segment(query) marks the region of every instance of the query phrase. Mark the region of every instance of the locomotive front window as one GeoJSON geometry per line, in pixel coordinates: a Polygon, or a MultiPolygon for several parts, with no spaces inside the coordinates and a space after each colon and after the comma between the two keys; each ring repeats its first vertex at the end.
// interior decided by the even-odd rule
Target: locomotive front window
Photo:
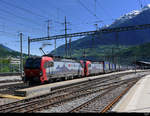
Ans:
{"type": "Polygon", "coordinates": [[[54,66],[54,62],[45,62],[44,67],[44,68],[53,67],[54,66]]]}
{"type": "Polygon", "coordinates": [[[34,69],[40,69],[41,63],[41,58],[38,58],[34,59],[27,59],[25,66],[25,68],[34,69]]]}
{"type": "Polygon", "coordinates": [[[50,62],[48,63],[49,67],[53,67],[54,66],[54,62],[50,62]]]}
{"type": "Polygon", "coordinates": [[[91,67],[91,64],[88,64],[88,67],[91,67]]]}

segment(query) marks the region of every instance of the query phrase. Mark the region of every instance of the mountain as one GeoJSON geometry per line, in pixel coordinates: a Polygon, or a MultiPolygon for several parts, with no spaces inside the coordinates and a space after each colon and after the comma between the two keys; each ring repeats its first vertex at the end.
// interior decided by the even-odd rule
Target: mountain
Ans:
{"type": "MultiPolygon", "coordinates": [[[[20,55],[20,53],[11,49],[7,47],[2,44],[0,44],[0,58],[5,58],[10,56],[13,57],[19,57],[20,55]]],[[[27,55],[25,54],[24,54],[25,56],[27,55]]]]}
{"type": "MultiPolygon", "coordinates": [[[[76,41],[73,41],[71,44],[72,55],[77,57],[81,57],[81,55],[79,56],[78,54],[82,52],[83,54],[83,49],[85,49],[88,51],[88,49],[92,49],[90,50],[89,50],[91,53],[89,54],[93,54],[92,57],[93,58],[99,54],[99,57],[103,55],[107,55],[108,54],[104,52],[107,47],[109,48],[110,45],[113,46],[117,44],[117,41],[121,48],[124,48],[124,46],[133,46],[143,44],[149,42],[150,42],[150,29],[146,29],[144,30],[136,30],[123,32],[119,32],[118,35],[118,42],[116,39],[116,33],[113,32],[113,33],[104,34],[92,36],[93,35],[87,36],[76,41]]],[[[101,28],[111,28],[122,27],[138,25],[146,24],[150,24],[150,4],[147,5],[140,10],[136,10],[126,14],[117,19],[110,25],[105,26],[101,28]]],[[[63,56],[65,55],[65,45],[59,46],[56,50],[51,52],[51,54],[53,54],[63,56]]]]}
{"type": "Polygon", "coordinates": [[[143,24],[148,24],[149,22],[149,20],[150,16],[148,16],[150,12],[150,4],[149,4],[145,6],[140,10],[139,11],[137,10],[131,11],[131,12],[124,15],[114,21],[111,25],[107,26],[108,27],[112,27],[110,28],[124,26],[143,24]]]}
{"type": "Polygon", "coordinates": [[[7,47],[2,44],[0,44],[1,47],[6,49],[7,51],[11,52],[15,51],[7,47]]]}
{"type": "Polygon", "coordinates": [[[124,63],[128,64],[127,63],[129,64],[135,62],[136,59],[137,61],[141,60],[145,61],[150,62],[150,43],[146,43],[144,44],[130,47],[120,51],[120,52],[113,55],[116,55],[114,56],[119,55],[121,59],[120,58],[121,61],[119,62],[126,64],[124,63]]]}

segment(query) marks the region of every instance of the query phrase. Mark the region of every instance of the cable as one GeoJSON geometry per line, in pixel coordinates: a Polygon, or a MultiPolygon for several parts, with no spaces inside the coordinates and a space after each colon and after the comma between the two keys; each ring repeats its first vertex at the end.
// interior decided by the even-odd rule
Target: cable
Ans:
{"type": "MultiPolygon", "coordinates": [[[[30,1],[26,0],[23,1],[27,4],[27,5],[32,7],[33,8],[37,10],[38,9],[39,12],[40,11],[41,12],[42,10],[42,14],[46,12],[42,9],[41,10],[42,7],[39,8],[38,6],[38,8],[36,6],[33,7],[32,3],[30,1]]],[[[45,14],[52,16],[52,14],[48,13],[45,14]]],[[[48,17],[47,19],[49,19],[48,17]]],[[[57,22],[56,21],[56,23],[57,23],[57,22]]]]}
{"type": "Polygon", "coordinates": [[[14,37],[18,36],[14,34],[9,32],[4,31],[0,31],[0,33],[6,33],[12,36],[16,36],[14,37]]]}
{"type": "Polygon", "coordinates": [[[148,0],[144,0],[143,2],[144,6],[150,4],[146,1],[148,0]]]}
{"type": "Polygon", "coordinates": [[[141,8],[143,8],[143,5],[141,0],[136,0],[138,1],[141,8]]]}
{"type": "Polygon", "coordinates": [[[78,1],[78,3],[87,10],[90,14],[98,19],[100,18],[96,17],[98,16],[94,14],[96,13],[94,13],[87,7],[79,0],[78,1]]]}
{"type": "Polygon", "coordinates": [[[3,0],[0,0],[0,2],[4,2],[3,3],[15,8],[19,9],[30,14],[43,18],[47,18],[46,19],[48,18],[44,16],[36,13],[27,9],[21,7],[13,4],[11,3],[9,3],[3,0]]]}
{"type": "Polygon", "coordinates": [[[42,11],[44,13],[46,12],[42,10],[41,7],[39,8],[40,7],[36,8],[38,7],[35,8],[35,5],[34,8],[33,5],[29,2],[31,1],[25,0],[23,1],[27,4],[29,4],[27,5],[32,7],[32,8],[37,9],[40,11],[42,11]]]}
{"type": "Polygon", "coordinates": [[[19,16],[15,14],[14,14],[11,12],[9,12],[3,9],[0,9],[0,12],[2,12],[2,11],[6,13],[16,17],[24,20],[29,22],[33,24],[35,24],[39,26],[39,24],[42,25],[39,23],[35,22],[34,20],[25,18],[26,17],[19,16]]]}
{"type": "MultiPolygon", "coordinates": [[[[24,0],[28,4],[28,6],[32,6],[32,8],[37,9],[37,8],[36,8],[32,6],[32,4],[30,4],[30,2],[28,0],[24,0]]],[[[59,21],[53,21],[54,23],[60,24],[60,22],[59,21]]],[[[39,11],[41,11],[45,13],[45,11],[43,9],[40,8],[40,10],[39,11]]],[[[52,16],[52,14],[49,13],[49,15],[51,15],[52,16]]],[[[49,18],[47,18],[48,20],[49,18]]],[[[39,8],[38,9],[39,9],[39,8]]],[[[54,16],[54,15],[53,16],[54,16]]]]}
{"type": "MultiPolygon", "coordinates": [[[[1,19],[4,20],[2,19],[7,20],[10,22],[14,22],[10,24],[15,24],[13,23],[20,25],[25,27],[23,28],[27,28],[24,26],[28,26],[27,25],[20,23],[17,22],[12,20],[12,19],[13,19],[15,18],[11,18],[7,19],[7,18],[3,16],[4,17],[0,16],[0,21],[1,19]],[[11,19],[11,20],[10,20],[10,19],[11,19]]],[[[40,28],[32,28],[34,27],[26,29],[21,29],[21,31],[25,30],[23,31],[28,31],[30,33],[34,31],[35,30],[43,30],[40,28]]],[[[16,27],[14,26],[6,26],[9,27],[16,27]]],[[[12,30],[11,28],[10,30],[12,30]]],[[[30,27],[31,27],[31,26],[30,25],[30,27]]],[[[13,28],[13,30],[14,30],[14,29],[13,28]]],[[[17,29],[17,31],[18,31],[18,30],[17,29]]]]}
{"type": "MultiPolygon", "coordinates": [[[[15,21],[5,18],[7,17],[0,16],[0,19],[8,20],[9,21],[14,23],[12,24],[16,23],[15,24],[23,26],[28,26],[23,24],[24,23],[19,23],[15,21]]],[[[33,28],[28,28],[30,29],[41,30],[40,28],[35,28],[31,27],[33,28]]]]}
{"type": "Polygon", "coordinates": [[[115,19],[111,16],[113,15],[108,14],[110,13],[106,11],[103,6],[98,2],[100,1],[97,1],[98,5],[102,8],[104,12],[105,12],[107,13],[103,13],[109,15],[112,19],[110,20],[114,20],[115,19]]]}
{"type": "MultiPolygon", "coordinates": [[[[48,4],[52,4],[50,5],[57,10],[61,11],[64,15],[61,17],[65,17],[66,16],[65,11],[61,8],[59,8],[55,6],[50,2],[48,1],[50,0],[46,1],[50,3],[48,4]]],[[[54,23],[61,24],[61,22],[57,21],[53,21],[54,23]]],[[[57,15],[60,15],[58,13],[57,11],[57,15]]]]}
{"type": "MultiPolygon", "coordinates": [[[[33,5],[30,3],[30,1],[27,0],[24,0],[25,3],[28,4],[28,6],[31,6],[32,8],[34,8],[34,9],[39,9],[39,11],[42,11],[43,13],[45,13],[45,11],[43,9],[41,9],[41,7],[40,8],[39,7],[38,8],[36,7],[37,8],[33,7],[33,5]]],[[[55,23],[61,23],[59,21],[54,21],[55,23]]],[[[52,16],[52,14],[51,13],[46,13],[47,14],[52,16]]],[[[46,18],[49,19],[49,18],[46,18]]],[[[46,11],[46,12],[48,12],[46,11]]],[[[54,15],[53,16],[54,16],[54,15]]]]}
{"type": "MultiPolygon", "coordinates": [[[[23,0],[30,6],[32,6],[32,4],[29,4],[31,3],[27,0],[23,0]]],[[[45,12],[43,9],[39,8],[38,8],[39,9],[41,9],[38,11],[42,11],[44,14],[45,12]]],[[[60,24],[60,22],[58,21],[52,21],[55,23],[60,24]]],[[[38,9],[37,8],[33,7],[32,7],[32,8],[36,9],[38,9]]],[[[52,16],[52,14],[48,13],[48,14],[52,16]]],[[[48,16],[47,19],[49,19],[48,16]]],[[[53,14],[53,16],[54,16],[54,15],[53,14]]]]}
{"type": "Polygon", "coordinates": [[[55,6],[50,2],[48,1],[50,0],[46,1],[50,3],[48,4],[51,4],[52,7],[56,9],[60,9],[60,11],[64,14],[63,17],[66,15],[64,10],[61,8],[59,8],[55,6]]]}
{"type": "Polygon", "coordinates": [[[97,0],[94,0],[94,4],[95,10],[95,16],[97,12],[96,13],[97,10],[97,6],[96,8],[97,4],[96,6],[97,0]]]}

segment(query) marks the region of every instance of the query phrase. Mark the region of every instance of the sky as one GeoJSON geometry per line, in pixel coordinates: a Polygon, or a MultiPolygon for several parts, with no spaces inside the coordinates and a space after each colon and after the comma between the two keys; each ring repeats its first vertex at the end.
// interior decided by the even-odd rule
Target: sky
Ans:
{"type": "MultiPolygon", "coordinates": [[[[65,15],[68,23],[67,25],[68,31],[67,33],[73,33],[78,32],[91,31],[96,30],[95,24],[97,23],[99,28],[103,26],[111,24],[113,21],[121,16],[134,10],[140,10],[142,6],[144,6],[150,3],[150,0],[0,0],[0,39],[1,39],[0,43],[16,51],[20,51],[20,42],[19,33],[23,33],[23,52],[27,54],[28,42],[27,44],[28,36],[31,38],[47,37],[47,30],[48,20],[50,20],[50,36],[64,34],[64,29],[65,27],[64,25],[65,15]]],[[[54,40],[48,41],[37,42],[31,43],[31,54],[36,55],[43,55],[39,49],[42,45],[46,43],[51,44],[42,49],[47,53],[54,50],[54,40]]],[[[57,40],[57,47],[64,44],[64,39],[60,39],[62,40],[57,40]]],[[[73,38],[73,40],[77,40],[79,38],[73,38]]]]}

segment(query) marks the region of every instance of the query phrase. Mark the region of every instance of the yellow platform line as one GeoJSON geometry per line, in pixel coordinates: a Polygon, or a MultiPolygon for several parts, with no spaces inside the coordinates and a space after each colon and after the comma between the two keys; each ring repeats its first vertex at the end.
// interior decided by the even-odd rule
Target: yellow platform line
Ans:
{"type": "Polygon", "coordinates": [[[18,99],[21,100],[26,98],[24,97],[15,96],[11,95],[5,94],[0,94],[0,97],[3,98],[9,98],[14,99],[18,99]]]}

